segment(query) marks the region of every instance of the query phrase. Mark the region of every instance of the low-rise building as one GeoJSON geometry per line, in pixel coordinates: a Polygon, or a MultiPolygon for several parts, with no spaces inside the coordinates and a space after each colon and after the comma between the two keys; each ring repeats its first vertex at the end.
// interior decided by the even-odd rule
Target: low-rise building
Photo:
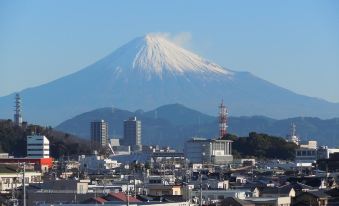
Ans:
{"type": "Polygon", "coordinates": [[[323,206],[328,205],[329,198],[331,197],[331,196],[327,194],[322,190],[319,190],[315,191],[310,191],[302,193],[298,195],[294,198],[294,205],[318,205],[323,206]]]}
{"type": "Polygon", "coordinates": [[[320,159],[317,161],[318,169],[323,170],[321,171],[334,172],[339,172],[339,153],[334,153],[330,155],[330,158],[326,159],[320,159]]]}
{"type": "MultiPolygon", "coordinates": [[[[23,180],[23,175],[22,168],[19,167],[18,164],[0,164],[0,192],[3,193],[7,193],[11,192],[11,190],[22,186],[23,180]]],[[[25,185],[27,185],[31,183],[41,183],[42,181],[42,173],[40,172],[36,172],[32,170],[26,170],[25,173],[25,185]]]]}
{"type": "Polygon", "coordinates": [[[317,159],[317,142],[315,141],[308,141],[308,143],[306,144],[301,144],[299,148],[296,149],[295,156],[295,162],[297,167],[311,167],[313,163],[315,163],[317,159]]]}
{"type": "Polygon", "coordinates": [[[115,160],[105,158],[95,153],[96,154],[85,156],[87,155],[83,155],[79,156],[80,169],[81,171],[85,171],[89,173],[93,173],[104,172],[115,168],[120,167],[120,163],[119,163],[115,160]]]}
{"type": "Polygon", "coordinates": [[[339,149],[335,148],[329,148],[326,146],[322,146],[318,148],[317,153],[317,159],[329,159],[331,154],[338,153],[339,153],[339,149]]]}
{"type": "Polygon", "coordinates": [[[246,189],[226,190],[204,190],[200,191],[201,190],[197,189],[191,191],[182,193],[185,195],[184,199],[189,199],[193,202],[194,202],[198,203],[201,195],[202,197],[203,201],[203,204],[207,204],[220,202],[225,199],[229,197],[232,197],[244,200],[246,198],[252,197],[252,193],[251,191],[246,189]]]}
{"type": "Polygon", "coordinates": [[[291,204],[291,197],[261,197],[257,198],[246,198],[245,201],[248,202],[249,202],[255,205],[266,206],[290,206],[291,204]]]}
{"type": "Polygon", "coordinates": [[[280,187],[270,187],[264,188],[261,192],[261,197],[268,197],[266,198],[275,197],[290,197],[292,198],[296,196],[296,191],[292,188],[294,187],[289,187],[287,184],[286,186],[280,187]]]}
{"type": "Polygon", "coordinates": [[[208,164],[218,164],[220,165],[229,163],[233,161],[232,150],[232,140],[213,139],[197,138],[195,137],[185,143],[184,150],[185,158],[189,160],[189,162],[193,164],[197,163],[208,164]]]}
{"type": "Polygon", "coordinates": [[[153,196],[173,195],[182,195],[182,190],[181,192],[182,187],[179,185],[171,185],[153,184],[149,184],[145,187],[147,187],[147,194],[153,196]]]}
{"type": "Polygon", "coordinates": [[[53,158],[15,158],[11,157],[9,158],[2,158],[0,159],[0,163],[11,164],[11,163],[14,164],[24,163],[28,166],[32,166],[32,169],[33,167],[35,171],[47,172],[53,165],[53,158]]]}

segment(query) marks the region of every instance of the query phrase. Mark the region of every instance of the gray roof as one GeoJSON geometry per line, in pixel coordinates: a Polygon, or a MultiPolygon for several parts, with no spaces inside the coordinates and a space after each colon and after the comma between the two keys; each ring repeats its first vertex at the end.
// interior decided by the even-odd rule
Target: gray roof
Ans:
{"type": "Polygon", "coordinates": [[[76,190],[77,188],[77,181],[75,180],[53,180],[49,181],[45,181],[44,183],[31,184],[36,188],[46,190],[76,190]]]}

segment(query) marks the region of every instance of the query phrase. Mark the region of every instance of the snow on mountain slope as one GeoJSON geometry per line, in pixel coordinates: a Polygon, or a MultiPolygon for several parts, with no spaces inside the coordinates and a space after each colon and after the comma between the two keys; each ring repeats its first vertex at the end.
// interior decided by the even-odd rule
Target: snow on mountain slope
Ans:
{"type": "Polygon", "coordinates": [[[126,77],[130,78],[137,73],[138,77],[142,76],[146,80],[150,80],[153,78],[163,79],[167,76],[186,76],[197,75],[203,78],[208,78],[220,76],[231,78],[234,73],[232,71],[225,69],[218,65],[210,62],[197,55],[178,46],[171,42],[161,35],[149,34],[148,35],[134,39],[103,59],[103,64],[107,65],[106,70],[110,70],[117,78],[126,77]]]}
{"type": "Polygon", "coordinates": [[[147,35],[141,38],[142,43],[138,49],[139,51],[135,57],[133,61],[133,69],[139,69],[149,73],[155,73],[161,77],[163,70],[167,70],[174,74],[178,75],[182,74],[186,72],[195,72],[199,73],[210,72],[216,73],[222,75],[230,75],[233,73],[226,70],[215,64],[209,62],[203,59],[197,55],[177,46],[163,37],[158,35],[147,35]]]}

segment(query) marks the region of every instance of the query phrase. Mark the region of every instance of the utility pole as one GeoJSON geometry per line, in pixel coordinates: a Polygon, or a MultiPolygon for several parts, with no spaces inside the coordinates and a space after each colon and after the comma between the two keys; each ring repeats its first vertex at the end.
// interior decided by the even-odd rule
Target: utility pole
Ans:
{"type": "Polygon", "coordinates": [[[200,205],[201,206],[202,206],[202,175],[200,171],[200,203],[199,201],[200,205]]]}
{"type": "Polygon", "coordinates": [[[129,183],[128,181],[127,188],[127,197],[126,195],[127,202],[127,206],[129,206],[129,183]]]}
{"type": "Polygon", "coordinates": [[[134,197],[138,196],[137,195],[136,182],[136,174],[135,176],[136,171],[135,170],[133,174],[134,180],[134,197]]]}
{"type": "Polygon", "coordinates": [[[23,166],[23,178],[22,182],[23,188],[23,206],[26,206],[26,195],[25,180],[25,166],[26,166],[24,161],[23,166]]]}

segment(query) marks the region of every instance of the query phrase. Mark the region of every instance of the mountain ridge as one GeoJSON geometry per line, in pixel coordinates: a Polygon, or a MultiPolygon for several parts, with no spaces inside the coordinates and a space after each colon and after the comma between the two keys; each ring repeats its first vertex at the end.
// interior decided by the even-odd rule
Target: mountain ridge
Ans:
{"type": "MultiPolygon", "coordinates": [[[[208,138],[213,138],[218,136],[218,121],[217,117],[204,114],[186,107],[181,104],[171,104],[162,106],[153,110],[144,112],[139,110],[134,112],[129,111],[109,108],[103,108],[84,113],[65,121],[55,128],[59,130],[87,138],[89,138],[89,122],[94,120],[103,119],[109,123],[109,128],[110,136],[121,138],[123,133],[123,121],[134,115],[142,121],[142,138],[144,144],[151,144],[168,145],[180,149],[186,140],[194,136],[200,136],[208,138]]],[[[231,117],[229,119],[229,125],[228,132],[240,136],[246,136],[249,132],[265,133],[284,137],[290,133],[291,122],[297,124],[297,133],[303,141],[314,139],[319,141],[320,145],[334,145],[339,146],[339,118],[328,119],[324,120],[312,117],[298,117],[278,120],[262,116],[242,117],[231,117]]],[[[217,107],[215,107],[215,114],[217,114],[217,107]]]]}
{"type": "MultiPolygon", "coordinates": [[[[202,58],[171,43],[167,40],[151,48],[145,48],[145,36],[134,39],[103,58],[79,71],[48,83],[21,91],[20,94],[23,100],[23,116],[26,121],[54,126],[66,119],[81,113],[98,108],[113,106],[133,111],[139,109],[150,110],[165,104],[180,103],[188,106],[193,109],[209,114],[214,114],[214,107],[223,98],[234,116],[243,116],[262,115],[274,118],[286,118],[294,116],[315,116],[323,118],[339,117],[339,104],[301,95],[273,84],[248,72],[238,72],[227,69],[202,58]],[[188,70],[181,65],[192,65],[188,70]],[[145,72],[146,68],[154,72],[145,72]],[[212,71],[225,71],[226,73],[214,72],[212,71]],[[154,71],[161,71],[161,76],[154,71]],[[157,52],[164,50],[160,56],[157,52]],[[166,59],[170,57],[172,61],[166,59]],[[167,43],[171,46],[166,47],[167,43]],[[180,64],[176,62],[185,62],[180,64]]],[[[12,110],[15,93],[0,98],[0,108],[9,108],[0,110],[0,117],[5,118],[12,118],[12,110]]]]}

